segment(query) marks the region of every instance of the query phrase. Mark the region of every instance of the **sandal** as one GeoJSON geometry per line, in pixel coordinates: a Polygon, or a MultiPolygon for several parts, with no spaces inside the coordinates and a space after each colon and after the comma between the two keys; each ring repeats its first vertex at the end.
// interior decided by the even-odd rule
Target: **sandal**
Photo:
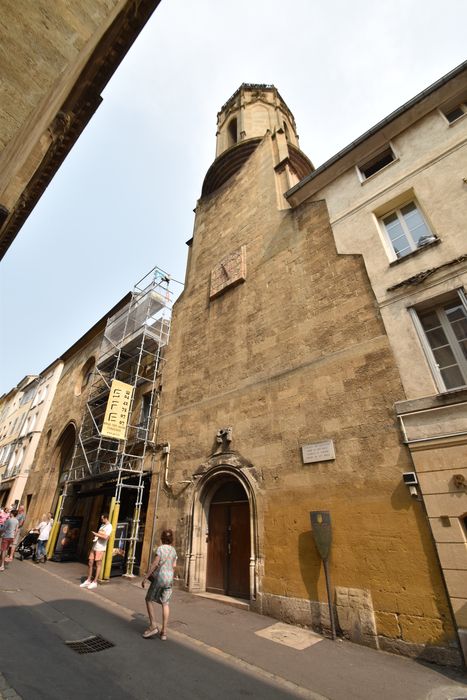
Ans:
{"type": "Polygon", "coordinates": [[[167,636],[166,634],[161,632],[160,634],[160,638],[162,641],[166,641],[167,640],[167,636]]]}
{"type": "Polygon", "coordinates": [[[149,628],[142,634],[143,638],[150,638],[159,634],[159,629],[156,627],[152,629],[149,628]]]}

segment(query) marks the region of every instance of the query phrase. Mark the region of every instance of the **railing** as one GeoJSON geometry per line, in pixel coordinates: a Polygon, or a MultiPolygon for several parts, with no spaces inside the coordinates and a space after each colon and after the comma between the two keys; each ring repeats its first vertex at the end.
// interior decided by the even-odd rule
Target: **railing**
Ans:
{"type": "Polygon", "coordinates": [[[0,480],[6,480],[16,476],[20,471],[20,466],[16,466],[13,468],[8,468],[2,473],[4,474],[0,474],[0,480]]]}

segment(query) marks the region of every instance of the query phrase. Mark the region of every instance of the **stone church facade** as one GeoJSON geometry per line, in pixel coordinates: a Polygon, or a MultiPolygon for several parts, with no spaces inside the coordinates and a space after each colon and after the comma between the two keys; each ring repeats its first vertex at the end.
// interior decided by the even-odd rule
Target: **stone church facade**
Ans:
{"type": "Polygon", "coordinates": [[[157,510],[157,526],[175,528],[185,584],[192,592],[209,592],[245,598],[255,610],[324,631],[330,627],[323,567],[311,534],[310,511],[329,511],[333,538],[330,560],[330,576],[338,626],[347,638],[379,648],[453,664],[460,662],[459,648],[448,599],[422,503],[411,497],[402,476],[414,468],[401,436],[393,404],[406,398],[400,375],[361,255],[337,253],[325,200],[307,200],[291,208],[283,194],[314,170],[299,147],[294,118],[274,86],[244,84],[219,111],[216,160],[208,171],[197,207],[184,291],[174,306],[171,339],[167,351],[158,431],[159,479],[153,479],[148,518],[157,510]]]}

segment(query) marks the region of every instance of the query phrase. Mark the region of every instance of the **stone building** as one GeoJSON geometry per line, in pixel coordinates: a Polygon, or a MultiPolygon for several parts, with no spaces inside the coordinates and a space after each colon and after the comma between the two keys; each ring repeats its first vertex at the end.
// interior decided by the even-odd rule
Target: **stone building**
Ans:
{"type": "Polygon", "coordinates": [[[46,422],[35,462],[25,490],[32,495],[26,525],[36,522],[42,512],[51,510],[55,515],[55,527],[49,540],[49,556],[60,560],[79,559],[86,562],[92,538],[91,530],[97,530],[101,513],[109,513],[114,529],[108,548],[109,553],[108,566],[103,572],[105,578],[139,571],[145,534],[149,550],[152,537],[152,523],[145,527],[154,458],[155,425],[160,389],[160,376],[170,325],[171,294],[169,276],[156,268],[80,339],[59,358],[63,369],[54,400],[46,422]],[[126,421],[122,429],[114,407],[109,414],[109,405],[122,390],[129,392],[125,403],[126,421]],[[74,539],[62,546],[72,528],[74,539]]]}
{"type": "Polygon", "coordinates": [[[0,504],[9,506],[13,504],[19,505],[21,501],[28,508],[33,494],[24,491],[28,475],[33,468],[36,453],[47,415],[51,405],[62,367],[61,363],[57,361],[47,368],[38,376],[27,376],[13,389],[0,398],[0,504]]]}
{"type": "Polygon", "coordinates": [[[158,4],[160,0],[82,0],[78,3],[67,0],[44,1],[8,0],[2,3],[0,33],[2,51],[0,57],[0,100],[2,107],[0,118],[0,259],[5,254],[21,227],[57,170],[101,102],[102,91],[158,4]]]}
{"type": "MultiPolygon", "coordinates": [[[[403,351],[396,352],[379,290],[393,286],[426,256],[432,260],[445,245],[449,274],[462,264],[449,244],[437,246],[426,231],[427,250],[399,265],[380,267],[389,246],[376,233],[370,246],[364,236],[372,221],[360,230],[353,219],[347,234],[338,235],[335,219],[344,217],[323,188],[317,193],[309,190],[327,168],[316,170],[300,149],[293,116],[274,86],[243,84],[218,113],[216,158],[206,175],[196,213],[184,290],[174,307],[158,430],[159,481],[153,480],[148,517],[156,515],[159,528],[174,526],[188,590],[245,598],[256,610],[318,629],[330,628],[323,568],[311,534],[310,511],[329,511],[333,536],[330,569],[333,601],[340,629],[347,637],[375,647],[452,664],[460,662],[459,646],[449,602],[423,503],[411,496],[402,476],[415,469],[398,422],[395,405],[401,414],[409,389],[411,369],[402,374],[403,351]]],[[[372,162],[361,180],[344,152],[336,157],[334,180],[347,169],[365,199],[371,193],[372,162]]],[[[382,145],[388,120],[360,140],[373,152],[382,145]]],[[[346,208],[356,207],[355,194],[336,185],[335,192],[346,208]]],[[[409,128],[411,114],[420,115],[419,101],[401,111],[401,123],[409,128]]],[[[457,176],[446,173],[445,189],[459,193],[463,185],[457,176]]],[[[410,168],[422,170],[420,146],[409,153],[410,168]]],[[[449,152],[456,159],[457,135],[447,122],[449,152]]],[[[436,136],[436,118],[431,116],[422,141],[436,136]]],[[[421,177],[430,191],[436,188],[427,171],[421,177]]],[[[391,194],[392,210],[406,203],[391,194]]],[[[398,163],[386,168],[405,167],[402,151],[398,163]]],[[[462,218],[459,211],[452,218],[453,227],[462,218]]],[[[365,165],[364,145],[357,153],[365,165]]],[[[441,150],[435,158],[441,162],[445,153],[441,150]]]]}
{"type": "Polygon", "coordinates": [[[135,358],[143,335],[154,326],[137,309],[148,288],[130,294],[60,358],[64,367],[25,491],[32,494],[31,518],[56,506],[61,516],[82,519],[76,555],[84,560],[99,512],[109,509],[117,525],[130,524],[138,550],[130,565],[145,568],[161,527],[175,528],[183,583],[189,591],[241,598],[258,611],[323,631],[331,628],[324,571],[312,534],[310,513],[331,521],[333,542],[329,562],[333,608],[340,632],[350,639],[379,648],[449,664],[461,664],[460,639],[463,634],[462,552],[465,548],[465,514],[462,465],[465,445],[462,337],[457,315],[462,310],[465,261],[460,251],[464,214],[461,147],[465,144],[465,67],[461,67],[435,84],[316,170],[300,148],[293,115],[274,86],[243,84],[219,111],[216,156],[204,179],[189,250],[185,289],[173,307],[170,344],[163,351],[164,367],[135,358]],[[111,380],[128,378],[128,360],[134,392],[128,428],[122,441],[109,441],[102,434],[102,420],[111,380]],[[426,319],[434,307],[457,362],[437,368],[426,319]],[[122,478],[141,492],[133,500],[119,488],[122,478]],[[393,232],[399,222],[404,248],[393,232]]]}
{"type": "MultiPolygon", "coordinates": [[[[326,200],[337,251],[342,255],[358,255],[362,257],[406,395],[394,403],[404,443],[408,445],[413,463],[406,478],[419,502],[413,505],[429,523],[464,653],[467,658],[467,296],[467,65],[466,61],[374,127],[291,189],[285,196],[293,208],[326,200]]],[[[425,609],[420,598],[420,610],[425,609]]]]}
{"type": "Polygon", "coordinates": [[[58,359],[63,367],[52,404],[47,416],[34,461],[34,466],[30,471],[26,485],[25,492],[32,495],[27,513],[26,526],[31,526],[37,522],[42,513],[50,511],[55,513],[58,499],[63,489],[63,475],[70,466],[79,428],[85,409],[91,376],[95,365],[95,356],[100,345],[107,318],[106,316],[91,328],[58,359]]]}

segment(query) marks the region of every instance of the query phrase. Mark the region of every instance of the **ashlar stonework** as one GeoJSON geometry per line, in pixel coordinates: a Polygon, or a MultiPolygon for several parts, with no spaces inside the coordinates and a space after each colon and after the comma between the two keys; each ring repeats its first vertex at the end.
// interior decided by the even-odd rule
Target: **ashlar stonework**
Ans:
{"type": "MultiPolygon", "coordinates": [[[[311,536],[309,514],[313,510],[330,510],[333,530],[330,576],[341,632],[356,641],[418,656],[422,651],[447,663],[459,663],[459,654],[448,603],[422,506],[409,495],[402,482],[402,472],[411,470],[410,458],[399,434],[393,405],[405,395],[361,256],[337,254],[325,202],[308,202],[291,209],[281,203],[283,168],[276,167],[288,149],[284,131],[272,126],[238,170],[226,182],[198,202],[193,239],[191,243],[185,290],[175,305],[160,415],[159,442],[170,445],[170,468],[161,452],[158,468],[166,477],[157,501],[157,527],[176,527],[185,585],[192,591],[214,590],[232,595],[241,588],[239,569],[244,570],[242,593],[257,610],[323,631],[329,629],[323,568],[311,536]],[[211,272],[223,259],[244,246],[246,253],[246,280],[211,298],[211,272]],[[336,453],[334,460],[304,465],[300,446],[332,438],[336,453]],[[231,441],[220,450],[215,437],[220,426],[231,426],[231,441]],[[241,544],[232,533],[241,521],[246,534],[241,544]]],[[[154,478],[150,504],[155,508],[157,488],[154,478]]]]}

